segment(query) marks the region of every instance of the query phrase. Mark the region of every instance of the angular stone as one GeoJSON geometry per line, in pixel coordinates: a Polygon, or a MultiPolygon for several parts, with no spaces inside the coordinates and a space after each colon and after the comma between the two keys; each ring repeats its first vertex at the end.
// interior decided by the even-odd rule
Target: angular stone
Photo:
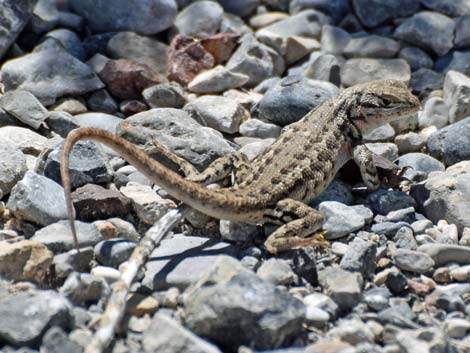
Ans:
{"type": "Polygon", "coordinates": [[[460,49],[465,48],[470,48],[470,35],[467,30],[470,25],[470,11],[469,14],[458,18],[456,20],[456,25],[454,43],[455,47],[460,49]]]}
{"type": "Polygon", "coordinates": [[[0,174],[0,198],[2,198],[9,193],[18,181],[22,179],[27,170],[26,157],[20,150],[6,141],[0,144],[0,161],[1,165],[0,174]]]}
{"type": "Polygon", "coordinates": [[[418,247],[418,251],[426,254],[430,256],[434,261],[436,266],[440,266],[444,265],[449,262],[463,264],[470,264],[470,248],[465,246],[446,244],[441,244],[435,243],[433,244],[424,244],[418,247]]]}
{"type": "Polygon", "coordinates": [[[411,15],[418,11],[419,7],[420,7],[419,2],[403,0],[388,1],[376,0],[353,0],[352,3],[356,14],[362,23],[367,27],[373,28],[391,19],[402,17],[406,17],[411,15]]]}
{"type": "Polygon", "coordinates": [[[334,201],[324,201],[319,206],[319,211],[323,214],[324,218],[323,229],[327,231],[326,238],[330,240],[340,238],[358,230],[362,228],[365,224],[365,219],[351,207],[334,201]]]}
{"type": "Polygon", "coordinates": [[[378,59],[360,58],[358,59],[351,59],[347,60],[343,67],[341,74],[341,81],[345,86],[349,86],[374,80],[387,79],[395,79],[408,82],[411,77],[410,67],[406,61],[402,59],[378,59]]]}
{"type": "Polygon", "coordinates": [[[376,58],[380,58],[384,59],[391,58],[395,57],[399,50],[400,46],[398,42],[394,40],[389,38],[376,35],[370,35],[351,39],[348,43],[344,49],[343,53],[345,57],[349,58],[353,57],[357,58],[361,57],[376,58]]]}
{"type": "Polygon", "coordinates": [[[175,82],[171,82],[169,83],[163,83],[153,86],[149,87],[142,92],[143,97],[148,106],[152,108],[181,108],[185,105],[187,101],[185,95],[184,89],[180,85],[175,82]]]}
{"type": "Polygon", "coordinates": [[[424,68],[430,69],[433,67],[434,63],[430,56],[426,52],[421,49],[417,47],[405,47],[400,50],[398,57],[403,59],[407,61],[412,71],[419,70],[417,69],[424,68]]]}
{"type": "Polygon", "coordinates": [[[353,272],[359,272],[365,278],[367,278],[373,274],[375,270],[376,266],[376,261],[377,245],[370,241],[364,241],[358,238],[349,244],[348,249],[342,258],[340,262],[340,267],[345,270],[353,272]]]}
{"type": "Polygon", "coordinates": [[[433,268],[435,263],[433,259],[428,255],[419,251],[415,251],[406,249],[397,249],[392,252],[392,259],[394,263],[399,269],[416,273],[424,273],[429,272],[433,268]]]}
{"type": "Polygon", "coordinates": [[[185,7],[176,17],[174,24],[175,33],[186,36],[202,37],[215,34],[219,30],[222,19],[223,9],[217,2],[203,0],[192,3],[185,7]]]}
{"type": "Polygon", "coordinates": [[[243,86],[250,79],[246,75],[229,71],[222,66],[218,66],[202,72],[195,77],[188,85],[189,90],[196,93],[216,93],[223,92],[230,89],[243,86]]]}
{"type": "Polygon", "coordinates": [[[463,74],[457,71],[449,70],[445,76],[443,92],[445,102],[449,109],[448,115],[450,124],[468,117],[470,114],[470,78],[463,74]]]}
{"type": "Polygon", "coordinates": [[[95,246],[94,251],[96,258],[101,265],[114,267],[118,268],[121,263],[128,260],[128,259],[137,245],[134,242],[123,239],[116,238],[114,239],[104,240],[100,242],[95,246]]]}

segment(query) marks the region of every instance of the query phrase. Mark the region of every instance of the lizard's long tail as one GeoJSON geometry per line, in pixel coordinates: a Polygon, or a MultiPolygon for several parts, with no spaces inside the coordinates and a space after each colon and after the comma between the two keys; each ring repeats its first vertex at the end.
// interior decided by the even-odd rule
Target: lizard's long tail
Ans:
{"type": "Polygon", "coordinates": [[[255,201],[243,195],[227,190],[208,189],[196,183],[187,180],[148,156],[141,150],[126,140],[102,129],[85,127],[73,130],[68,135],[63,145],[60,170],[64,189],[68,216],[75,244],[78,249],[78,240],[74,222],[73,207],[71,197],[71,189],[69,171],[69,156],[74,144],[80,140],[92,140],[105,144],[111,148],[155,183],[166,190],[169,194],[201,212],[213,217],[237,220],[234,216],[239,215],[240,207],[246,206],[255,201]],[[239,212],[233,212],[235,208],[239,212]]]}

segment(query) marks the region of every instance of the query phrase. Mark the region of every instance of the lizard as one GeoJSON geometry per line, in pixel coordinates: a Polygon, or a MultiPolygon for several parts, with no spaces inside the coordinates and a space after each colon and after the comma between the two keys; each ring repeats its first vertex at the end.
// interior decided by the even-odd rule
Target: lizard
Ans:
{"type": "Polygon", "coordinates": [[[331,182],[340,168],[352,158],[358,166],[363,180],[369,191],[380,187],[376,168],[373,162],[373,153],[365,146],[362,136],[381,125],[412,115],[420,109],[420,102],[402,81],[389,79],[360,84],[344,89],[308,113],[300,120],[289,125],[269,148],[249,163],[239,151],[216,159],[204,172],[197,173],[194,168],[169,152],[167,156],[185,169],[186,178],[151,158],[142,150],[123,138],[98,128],[83,127],[70,131],[62,147],[60,170],[65,194],[68,217],[75,245],[79,247],[74,221],[68,165],[70,152],[75,143],[80,140],[91,140],[107,145],[156,184],[165,189],[168,194],[195,209],[211,217],[253,224],[274,224],[280,226],[268,236],[264,244],[267,251],[272,254],[300,247],[323,244],[320,237],[323,218],[320,212],[308,206],[331,182]],[[236,185],[218,189],[206,188],[207,184],[226,178],[232,173],[236,173],[236,185]]]}

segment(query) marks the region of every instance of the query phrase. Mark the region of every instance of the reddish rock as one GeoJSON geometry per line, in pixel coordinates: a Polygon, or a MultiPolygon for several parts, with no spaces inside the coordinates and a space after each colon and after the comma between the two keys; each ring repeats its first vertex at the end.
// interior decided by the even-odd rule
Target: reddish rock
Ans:
{"type": "Polygon", "coordinates": [[[201,43],[206,50],[213,55],[216,64],[220,64],[226,62],[230,57],[234,49],[238,43],[240,36],[239,34],[227,32],[228,33],[221,33],[217,34],[201,39],[201,43]]]}
{"type": "Polygon", "coordinates": [[[126,116],[130,116],[144,111],[148,110],[148,106],[143,102],[138,100],[128,100],[121,102],[120,107],[121,112],[125,114],[126,116]]]}
{"type": "Polygon", "coordinates": [[[168,80],[175,81],[186,86],[199,72],[212,68],[215,64],[214,56],[207,51],[199,40],[188,36],[177,35],[171,42],[167,60],[167,68],[168,80]]]}
{"type": "Polygon", "coordinates": [[[107,88],[112,95],[121,99],[139,99],[141,96],[141,92],[146,88],[159,83],[166,82],[166,79],[161,75],[154,71],[148,65],[137,63],[136,61],[129,59],[119,59],[117,60],[109,60],[99,74],[102,81],[106,84],[107,88]]]}

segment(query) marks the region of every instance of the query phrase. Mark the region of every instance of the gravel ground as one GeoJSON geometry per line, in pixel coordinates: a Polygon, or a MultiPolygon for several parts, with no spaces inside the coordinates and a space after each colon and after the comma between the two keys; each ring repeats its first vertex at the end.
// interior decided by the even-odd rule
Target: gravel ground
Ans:
{"type": "Polygon", "coordinates": [[[303,248],[272,257],[261,246],[271,229],[209,219],[194,212],[157,248],[131,288],[125,317],[108,352],[163,352],[390,353],[470,353],[470,76],[470,2],[466,0],[230,0],[208,1],[168,0],[0,0],[0,353],[79,353],[88,345],[121,268],[146,230],[177,203],[111,150],[90,142],[78,142],[71,159],[72,188],[81,252],[74,251],[59,173],[60,146],[67,133],[77,127],[96,126],[122,136],[152,153],[154,139],[201,170],[217,158],[240,149],[250,160],[267,148],[284,128],[347,86],[389,77],[406,81],[422,103],[422,110],[411,118],[378,128],[363,138],[371,150],[403,168],[404,176],[391,187],[367,193],[353,164],[347,164],[313,204],[325,217],[324,226],[331,245],[328,249],[303,248]]]}

